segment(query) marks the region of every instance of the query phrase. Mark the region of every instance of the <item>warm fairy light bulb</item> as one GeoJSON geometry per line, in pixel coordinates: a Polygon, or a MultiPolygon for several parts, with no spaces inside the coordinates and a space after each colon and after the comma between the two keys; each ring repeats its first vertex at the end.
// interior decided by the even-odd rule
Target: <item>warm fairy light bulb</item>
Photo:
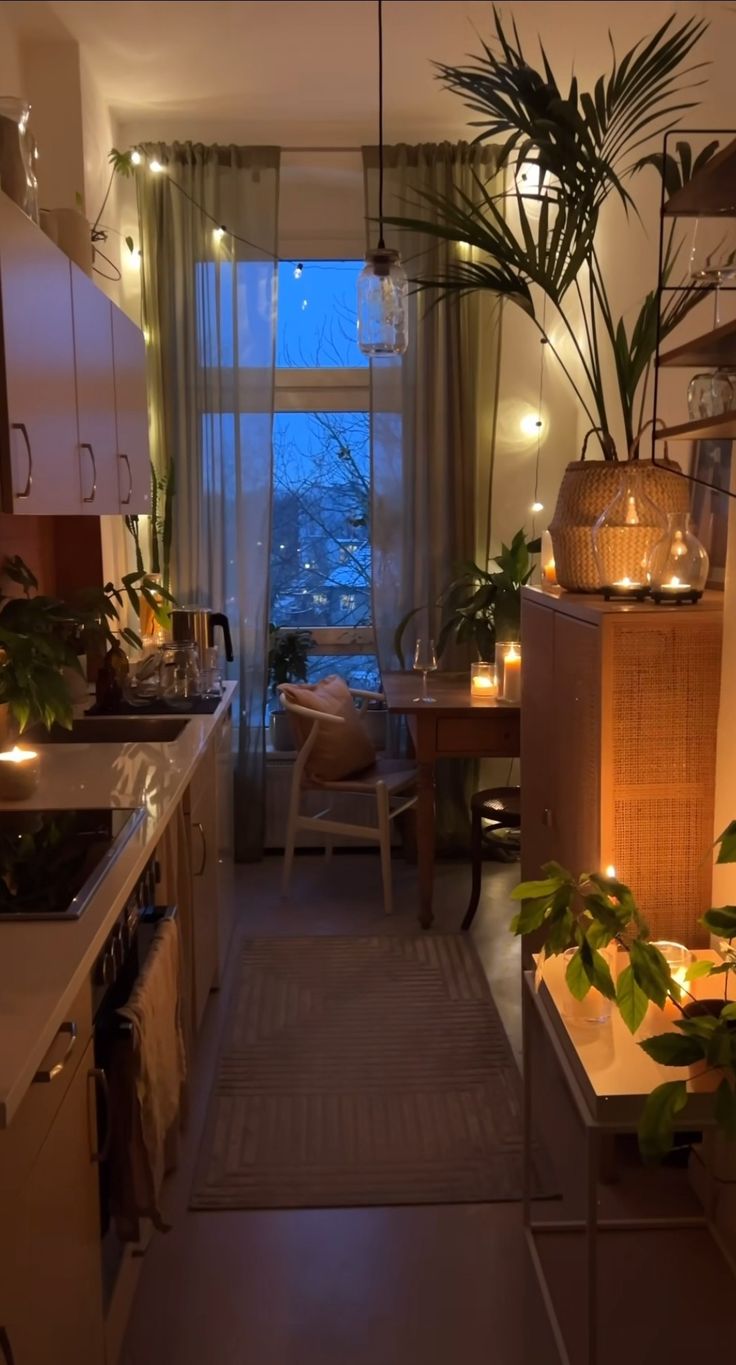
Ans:
{"type": "Polygon", "coordinates": [[[297,263],[294,268],[293,274],[294,280],[299,280],[303,273],[304,268],[303,263],[297,263]]]}
{"type": "Polygon", "coordinates": [[[220,244],[225,234],[226,230],[224,226],[216,226],[213,230],[213,237],[216,244],[220,244]]]}
{"type": "Polygon", "coordinates": [[[141,164],[143,160],[141,152],[137,148],[133,148],[130,153],[130,158],[131,164],[136,165],[136,166],[141,164]]]}
{"type": "Polygon", "coordinates": [[[605,873],[606,877],[610,879],[615,879],[617,875],[617,871],[614,865],[609,864],[606,868],[605,873]]]}
{"type": "Polygon", "coordinates": [[[531,508],[531,512],[535,514],[539,513],[544,510],[544,504],[537,500],[532,503],[531,508]]]}
{"type": "Polygon", "coordinates": [[[543,419],[539,413],[531,412],[524,415],[520,421],[520,429],[523,434],[529,436],[540,434],[544,425],[543,419]]]}
{"type": "Polygon", "coordinates": [[[149,168],[152,173],[157,174],[163,172],[164,168],[162,164],[156,159],[152,159],[149,163],[149,168]]]}

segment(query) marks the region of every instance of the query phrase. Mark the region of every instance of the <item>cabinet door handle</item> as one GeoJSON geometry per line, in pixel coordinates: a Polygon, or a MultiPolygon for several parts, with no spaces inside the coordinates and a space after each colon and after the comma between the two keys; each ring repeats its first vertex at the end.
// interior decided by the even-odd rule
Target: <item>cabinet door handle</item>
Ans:
{"type": "Polygon", "coordinates": [[[91,1150],[91,1160],[96,1163],[104,1162],[109,1155],[112,1136],[112,1128],[109,1084],[104,1068],[92,1068],[88,1073],[88,1079],[94,1082],[96,1092],[101,1096],[104,1107],[104,1130],[103,1137],[98,1150],[91,1150]]]}
{"type": "Polygon", "coordinates": [[[33,460],[31,444],[26,426],[22,423],[11,423],[11,429],[21,432],[26,449],[27,457],[27,477],[25,486],[22,492],[16,494],[17,499],[26,499],[31,495],[33,476],[33,460]]]}
{"type": "Polygon", "coordinates": [[[75,1021],[66,1021],[60,1025],[57,1036],[66,1033],[69,1037],[69,1041],[65,1051],[60,1060],[47,1068],[43,1067],[37,1071],[34,1077],[34,1083],[50,1083],[63,1071],[75,1046],[77,1035],[77,1027],[75,1021]]]}
{"type": "Polygon", "coordinates": [[[90,495],[83,497],[83,503],[92,503],[95,499],[97,488],[97,474],[96,461],[92,445],[90,443],[82,442],[79,449],[88,451],[92,464],[92,485],[90,495]]]}
{"type": "Polygon", "coordinates": [[[204,875],[207,863],[207,842],[204,828],[202,822],[193,822],[193,827],[199,831],[202,847],[202,855],[200,867],[194,875],[200,877],[204,875]]]}
{"type": "Polygon", "coordinates": [[[0,1326],[0,1350],[5,1365],[15,1365],[15,1359],[9,1337],[6,1329],[0,1326]]]}
{"type": "Polygon", "coordinates": [[[130,461],[127,454],[121,452],[118,457],[120,461],[124,462],[127,471],[128,479],[128,491],[126,497],[121,500],[121,504],[125,506],[130,504],[132,497],[134,483],[130,461]]]}

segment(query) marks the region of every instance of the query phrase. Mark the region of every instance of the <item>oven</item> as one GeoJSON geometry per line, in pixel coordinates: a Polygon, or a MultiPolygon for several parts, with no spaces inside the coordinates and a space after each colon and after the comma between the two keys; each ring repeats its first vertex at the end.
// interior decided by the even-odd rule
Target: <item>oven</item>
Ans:
{"type": "Polygon", "coordinates": [[[120,1137],[112,1129],[114,1109],[111,1105],[111,1093],[116,1084],[115,1069],[126,1065],[125,1053],[127,1046],[132,1045],[132,1026],[117,1012],[127,1002],[142,971],[158,925],[162,919],[175,917],[177,908],[157,906],[157,889],[160,879],[160,868],[153,857],[146,866],[108,936],[95,964],[92,981],[95,1078],[98,1088],[98,1125],[96,1157],[99,1169],[100,1225],[105,1305],[111,1300],[125,1251],[125,1244],[118,1238],[111,1209],[114,1192],[115,1169],[109,1160],[113,1140],[120,1137]]]}

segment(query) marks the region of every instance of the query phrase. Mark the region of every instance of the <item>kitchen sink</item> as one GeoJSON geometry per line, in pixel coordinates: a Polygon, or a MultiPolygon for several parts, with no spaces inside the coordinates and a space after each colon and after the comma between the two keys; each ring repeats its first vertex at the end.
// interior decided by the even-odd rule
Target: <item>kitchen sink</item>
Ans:
{"type": "Polygon", "coordinates": [[[47,732],[44,727],[35,726],[27,730],[21,737],[21,743],[32,743],[36,745],[53,744],[108,743],[172,743],[180,737],[189,722],[188,717],[174,716],[95,716],[78,718],[74,721],[71,730],[55,725],[47,732]]]}

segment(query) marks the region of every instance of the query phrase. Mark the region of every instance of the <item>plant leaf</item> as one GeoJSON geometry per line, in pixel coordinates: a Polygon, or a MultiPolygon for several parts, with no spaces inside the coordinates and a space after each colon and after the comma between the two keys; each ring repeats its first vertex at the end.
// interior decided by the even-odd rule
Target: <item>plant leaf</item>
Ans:
{"type": "Polygon", "coordinates": [[[581,951],[579,950],[570,958],[565,974],[566,983],[573,997],[579,1001],[583,1000],[590,990],[591,983],[584,966],[581,951]]]}
{"type": "Polygon", "coordinates": [[[711,908],[702,917],[700,922],[714,933],[730,938],[736,936],[736,906],[724,906],[711,908]]]}
{"type": "Polygon", "coordinates": [[[705,1044],[694,1037],[674,1032],[670,1032],[639,1041],[639,1046],[657,1063],[664,1066],[681,1067],[688,1066],[704,1058],[706,1051],[705,1044]]]}
{"type": "Polygon", "coordinates": [[[649,1005],[649,1000],[645,993],[637,983],[630,964],[619,973],[616,991],[616,1003],[622,1018],[627,1027],[632,1034],[636,1032],[646,1016],[649,1005]]]}
{"type": "Polygon", "coordinates": [[[685,1107],[687,1100],[687,1088],[684,1079],[665,1083],[655,1088],[646,1099],[639,1126],[639,1148],[645,1161],[654,1162],[663,1158],[671,1150],[674,1122],[676,1117],[685,1107]]]}

